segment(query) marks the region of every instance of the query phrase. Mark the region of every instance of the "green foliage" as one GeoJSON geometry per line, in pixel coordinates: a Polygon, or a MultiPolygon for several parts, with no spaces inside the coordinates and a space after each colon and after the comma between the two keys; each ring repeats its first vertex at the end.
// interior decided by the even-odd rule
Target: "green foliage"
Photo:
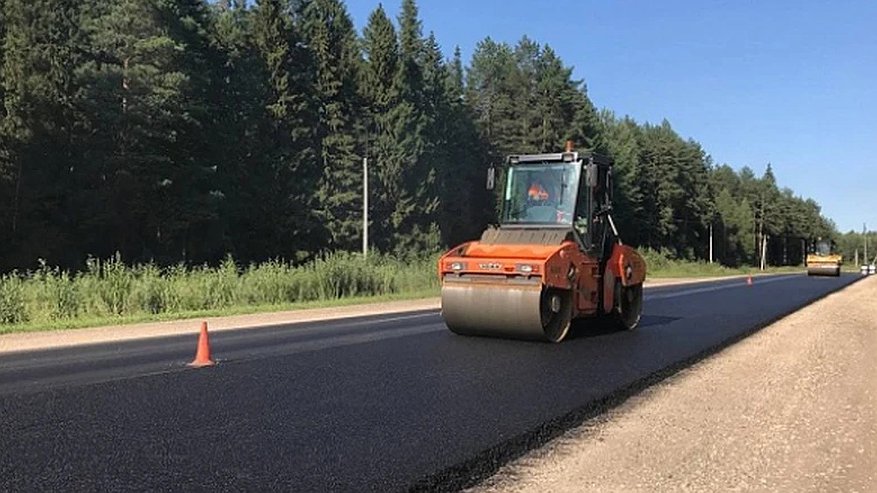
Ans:
{"type": "Polygon", "coordinates": [[[256,219],[257,231],[265,238],[261,249],[270,256],[302,257],[312,254],[323,245],[323,231],[318,222],[316,192],[321,176],[319,141],[316,129],[318,122],[318,104],[315,95],[315,63],[313,54],[306,46],[296,16],[299,12],[291,11],[285,0],[261,0],[256,3],[252,16],[253,41],[267,76],[265,108],[267,121],[266,145],[261,150],[265,155],[255,181],[262,207],[256,219]],[[297,245],[294,250],[286,245],[297,245]]]}
{"type": "MultiPolygon", "coordinates": [[[[756,269],[747,265],[733,266],[727,266],[720,263],[709,263],[703,260],[695,261],[678,258],[673,251],[666,249],[659,251],[648,248],[640,250],[647,264],[649,278],[685,278],[714,277],[749,274],[753,273],[756,269]]],[[[772,268],[771,272],[800,272],[799,268],[772,268]]]]}
{"type": "Polygon", "coordinates": [[[407,1],[401,18],[402,36],[400,41],[392,24],[381,7],[372,12],[364,32],[364,50],[366,54],[364,69],[365,90],[364,94],[368,110],[367,123],[374,138],[367,143],[367,155],[372,158],[375,196],[373,213],[376,247],[389,252],[398,248],[425,250],[429,240],[420,233],[435,221],[439,202],[435,194],[436,171],[433,163],[427,157],[430,144],[429,125],[433,115],[425,106],[423,90],[425,81],[420,63],[425,56],[414,2],[407,1]]]}
{"type": "Polygon", "coordinates": [[[365,258],[358,254],[339,253],[325,255],[297,267],[277,260],[240,268],[230,256],[215,268],[205,266],[190,268],[180,265],[164,268],[151,264],[129,267],[117,256],[105,261],[90,259],[86,271],[72,273],[43,265],[37,270],[21,275],[14,273],[0,277],[0,332],[3,325],[46,324],[83,318],[111,323],[113,319],[183,314],[197,311],[231,309],[249,306],[285,306],[293,303],[335,300],[353,297],[382,296],[408,292],[421,292],[439,287],[435,271],[436,255],[403,259],[378,254],[365,258]]]}
{"type": "MultiPolygon", "coordinates": [[[[678,258],[701,261],[709,255],[709,232],[713,230],[716,258],[726,265],[758,264],[765,244],[768,264],[798,264],[812,238],[837,236],[833,224],[822,215],[818,204],[779,187],[770,164],[760,178],[751,169],[716,166],[698,142],[680,137],[667,121],[651,125],[595,109],[584,84],[553,49],[525,36],[512,45],[487,38],[478,43],[467,66],[457,51],[447,60],[434,33],[424,33],[416,1],[404,0],[395,20],[378,5],[359,36],[342,0],[122,0],[111,2],[60,0],[0,0],[0,272],[27,269],[43,272],[41,305],[47,317],[62,320],[88,313],[120,314],[134,309],[149,313],[231,306],[243,299],[228,289],[232,278],[226,255],[247,263],[279,259],[297,264],[323,258],[329,252],[358,251],[361,241],[362,157],[370,158],[370,247],[406,258],[476,238],[495,217],[499,196],[484,189],[485,170],[510,154],[559,151],[568,139],[578,148],[608,153],[615,159],[615,219],[627,244],[668,251],[678,258]],[[174,284],[165,270],[217,264],[229,275],[198,277],[198,289],[174,284]],[[83,299],[76,274],[64,275],[46,266],[59,266],[103,281],[83,299]],[[118,259],[96,264],[90,257],[109,258],[116,252],[139,267],[129,270],[118,259]]],[[[326,292],[357,292],[365,288],[341,283],[326,292]]],[[[301,283],[283,289],[306,298],[309,290],[301,283]]]]}
{"type": "Polygon", "coordinates": [[[24,299],[23,286],[22,280],[14,272],[0,277],[0,324],[19,324],[27,322],[28,318],[24,299]]]}
{"type": "Polygon", "coordinates": [[[852,265],[858,257],[859,265],[870,263],[877,263],[877,231],[857,232],[853,231],[849,231],[838,235],[835,240],[837,250],[843,257],[845,263],[852,265]],[[865,258],[866,242],[867,244],[867,262],[865,258]]]}
{"type": "Polygon", "coordinates": [[[660,125],[640,124],[627,117],[620,119],[607,110],[600,114],[602,136],[609,153],[615,160],[615,185],[616,219],[626,243],[660,250],[667,249],[676,257],[694,261],[708,259],[710,228],[713,233],[714,258],[726,265],[759,264],[762,255],[759,246],[766,242],[766,265],[798,265],[802,263],[807,245],[814,237],[833,237],[834,226],[822,216],[816,202],[796,197],[790,189],[780,190],[769,164],[762,178],[757,178],[751,169],[744,167],[737,173],[729,165],[714,166],[709,157],[696,141],[682,139],[665,120],[660,125]]]}
{"type": "Polygon", "coordinates": [[[320,140],[322,174],[317,198],[320,205],[320,217],[328,233],[330,250],[354,250],[361,238],[362,173],[357,148],[363,132],[360,127],[362,107],[357,84],[362,61],[356,33],[352,21],[340,0],[314,0],[307,5],[304,14],[303,33],[314,54],[316,65],[315,94],[318,99],[319,117],[317,136],[320,140]]]}

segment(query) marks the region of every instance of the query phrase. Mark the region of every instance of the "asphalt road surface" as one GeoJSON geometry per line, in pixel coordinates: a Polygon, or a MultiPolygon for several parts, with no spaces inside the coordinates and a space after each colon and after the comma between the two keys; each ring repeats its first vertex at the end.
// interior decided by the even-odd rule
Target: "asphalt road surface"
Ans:
{"type": "Polygon", "coordinates": [[[454,489],[474,484],[501,465],[632,394],[769,323],[860,278],[850,274],[834,279],[786,275],[755,279],[753,287],[739,279],[710,283],[648,288],[642,326],[634,332],[579,329],[569,341],[555,344],[459,337],[446,330],[436,310],[217,333],[210,338],[218,366],[195,370],[184,365],[193,358],[196,335],[0,356],[0,491],[184,490],[387,491],[414,489],[454,489]]]}

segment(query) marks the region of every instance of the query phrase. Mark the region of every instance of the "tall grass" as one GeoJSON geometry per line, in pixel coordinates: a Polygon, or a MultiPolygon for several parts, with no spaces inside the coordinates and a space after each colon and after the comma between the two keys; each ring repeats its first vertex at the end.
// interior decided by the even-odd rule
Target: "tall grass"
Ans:
{"type": "Polygon", "coordinates": [[[192,312],[244,308],[250,306],[282,306],[301,302],[326,301],[345,298],[390,295],[411,292],[424,292],[438,287],[435,256],[402,260],[389,256],[373,255],[365,259],[361,255],[336,253],[299,266],[277,261],[241,267],[228,257],[219,267],[193,267],[177,266],[163,268],[150,264],[127,267],[118,256],[107,260],[90,259],[84,271],[76,273],[65,272],[43,265],[34,272],[13,273],[0,277],[0,332],[15,326],[52,326],[81,319],[111,322],[121,318],[146,318],[192,312]]]}

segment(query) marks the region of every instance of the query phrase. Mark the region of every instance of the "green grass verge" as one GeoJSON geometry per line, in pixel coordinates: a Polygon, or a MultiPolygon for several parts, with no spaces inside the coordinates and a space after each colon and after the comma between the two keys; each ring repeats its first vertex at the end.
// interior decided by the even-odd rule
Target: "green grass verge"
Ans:
{"type": "Polygon", "coordinates": [[[438,292],[435,255],[405,260],[374,254],[367,259],[355,254],[333,254],[301,266],[295,266],[281,262],[271,262],[240,268],[230,258],[217,268],[179,266],[163,269],[153,265],[127,266],[117,258],[107,261],[90,261],[86,270],[75,274],[46,267],[24,274],[14,273],[0,277],[0,333],[157,321],[191,317],[218,316],[323,306],[336,306],[360,302],[425,297],[438,292]]]}
{"type": "MultiPolygon", "coordinates": [[[[127,266],[117,258],[106,261],[91,260],[86,271],[78,273],[64,272],[44,266],[33,272],[0,276],[0,334],[6,333],[79,328],[329,307],[398,300],[420,299],[439,295],[435,255],[402,260],[388,256],[374,255],[366,259],[354,254],[333,254],[301,266],[294,266],[281,262],[269,262],[242,268],[229,259],[217,268],[179,266],[163,269],[153,265],[127,266]]],[[[760,273],[754,268],[729,268],[714,264],[676,260],[657,252],[645,251],[650,279],[716,277],[760,273]]],[[[769,268],[768,273],[803,272],[801,267],[769,268]]]]}

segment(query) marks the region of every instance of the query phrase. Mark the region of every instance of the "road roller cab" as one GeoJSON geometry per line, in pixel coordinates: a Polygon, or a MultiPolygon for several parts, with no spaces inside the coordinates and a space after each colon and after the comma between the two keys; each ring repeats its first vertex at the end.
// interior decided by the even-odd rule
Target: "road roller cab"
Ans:
{"type": "MultiPolygon", "coordinates": [[[[558,342],[564,339],[575,321],[600,316],[609,317],[619,328],[632,329],[638,325],[642,308],[642,286],[646,272],[645,262],[635,250],[622,244],[612,218],[612,162],[597,154],[575,152],[569,149],[564,153],[510,156],[505,167],[501,220],[498,225],[489,227],[478,240],[455,247],[441,257],[438,268],[442,284],[442,315],[448,327],[457,334],[507,337],[558,342]]],[[[492,187],[495,170],[490,170],[487,187],[492,187]]]]}

